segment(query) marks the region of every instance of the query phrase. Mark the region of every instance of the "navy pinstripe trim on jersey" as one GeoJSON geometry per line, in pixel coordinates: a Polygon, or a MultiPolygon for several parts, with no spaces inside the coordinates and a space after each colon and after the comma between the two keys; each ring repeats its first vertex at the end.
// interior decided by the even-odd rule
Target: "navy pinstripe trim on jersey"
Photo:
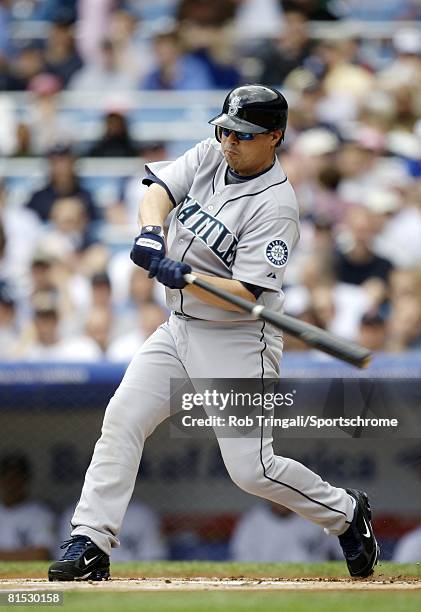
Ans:
{"type": "MultiPolygon", "coordinates": [[[[181,261],[184,261],[184,258],[193,242],[196,236],[194,234],[191,240],[183,254],[181,258],[181,261]]],[[[184,312],[183,305],[183,293],[181,289],[180,290],[180,300],[181,298],[180,305],[180,309],[182,314],[188,316],[187,313],[184,312]]]]}
{"type": "MultiPolygon", "coordinates": [[[[279,484],[301,495],[310,501],[318,505],[325,507],[333,512],[341,514],[346,517],[346,513],[331,507],[306,495],[305,493],[286,483],[275,479],[268,476],[266,472],[266,467],[263,460],[263,417],[262,420],[260,442],[260,462],[262,466],[264,478],[268,480],[279,484]]],[[[261,359],[261,375],[262,389],[264,392],[264,360],[263,356],[267,346],[264,333],[265,325],[264,321],[261,330],[262,335],[259,342],[263,342],[263,347],[260,353],[261,359]]],[[[262,402],[262,418],[264,415],[264,407],[262,402]]],[[[348,523],[350,522],[346,521],[344,522],[348,523]]]]}
{"type": "Polygon", "coordinates": [[[168,186],[160,179],[157,176],[152,173],[151,173],[146,176],[146,177],[142,179],[142,184],[149,186],[154,183],[155,183],[163,187],[167,193],[173,205],[173,209],[177,206],[176,202],[168,186]]]}
{"type": "Polygon", "coordinates": [[[215,214],[214,217],[216,217],[221,211],[227,203],[240,199],[244,197],[254,196],[258,195],[275,186],[276,186],[280,185],[284,183],[288,180],[286,176],[282,181],[272,184],[257,192],[251,193],[247,193],[237,197],[226,200],[221,207],[215,214]]]}
{"type": "Polygon", "coordinates": [[[181,289],[179,290],[180,294],[180,310],[182,314],[187,316],[185,312],[184,313],[183,304],[183,293],[181,289]]]}
{"type": "Polygon", "coordinates": [[[216,194],[215,193],[215,182],[216,176],[218,169],[218,167],[217,167],[213,175],[212,182],[212,195],[216,194]]]}

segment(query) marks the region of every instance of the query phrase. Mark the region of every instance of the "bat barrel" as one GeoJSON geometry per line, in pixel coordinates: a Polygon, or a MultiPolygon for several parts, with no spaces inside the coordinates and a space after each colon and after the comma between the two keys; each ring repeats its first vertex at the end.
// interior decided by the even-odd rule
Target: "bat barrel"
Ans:
{"type": "Polygon", "coordinates": [[[372,355],[368,349],[350,341],[336,336],[311,324],[304,322],[287,315],[276,313],[266,308],[261,312],[261,318],[303,341],[308,345],[340,359],[360,368],[366,368],[371,361],[372,355]]]}

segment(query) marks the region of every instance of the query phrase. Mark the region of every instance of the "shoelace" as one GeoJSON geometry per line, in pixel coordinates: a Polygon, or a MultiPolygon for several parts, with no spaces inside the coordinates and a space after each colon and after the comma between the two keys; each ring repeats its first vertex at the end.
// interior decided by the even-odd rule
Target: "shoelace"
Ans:
{"type": "Polygon", "coordinates": [[[89,540],[86,536],[80,536],[78,537],[71,538],[68,540],[64,541],[60,547],[62,549],[68,548],[60,560],[74,560],[79,557],[82,552],[83,552],[86,545],[89,540]]]}
{"type": "Polygon", "coordinates": [[[360,554],[361,550],[361,539],[358,530],[353,522],[345,533],[339,536],[340,544],[346,557],[351,559],[356,557],[360,554]]]}

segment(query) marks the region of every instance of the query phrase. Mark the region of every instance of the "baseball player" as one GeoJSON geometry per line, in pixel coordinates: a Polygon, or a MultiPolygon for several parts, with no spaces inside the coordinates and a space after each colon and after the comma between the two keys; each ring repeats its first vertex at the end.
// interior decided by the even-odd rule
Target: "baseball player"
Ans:
{"type": "MultiPolygon", "coordinates": [[[[131,251],[131,259],[166,286],[167,302],[172,311],[170,318],[138,349],[106,410],[101,434],[87,472],[81,496],[71,521],[73,527],[70,540],[63,543],[64,556],[49,567],[49,580],[106,579],[109,575],[109,557],[111,549],[119,545],[118,535],[132,494],[145,440],[169,414],[170,379],[203,378],[278,378],[283,341],[277,330],[198,288],[186,285],[184,274],[191,272],[231,293],[278,311],[283,308],[282,279],[292,251],[299,238],[298,208],[294,192],[276,157],[276,149],[284,139],[288,108],[285,98],[275,89],[259,85],[247,85],[233,89],[225,99],[222,112],[209,122],[215,126],[215,138],[204,140],[173,162],[157,162],[146,165],[147,176],[142,181],[149,187],[140,206],[139,219],[141,230],[131,251]],[[164,238],[163,227],[169,216],[168,237],[164,238]]],[[[284,506],[324,528],[328,534],[338,535],[351,575],[364,577],[371,573],[378,557],[378,548],[371,525],[370,507],[365,493],[334,487],[295,460],[274,455],[271,437],[218,438],[223,459],[232,480],[245,491],[284,506]]]]}

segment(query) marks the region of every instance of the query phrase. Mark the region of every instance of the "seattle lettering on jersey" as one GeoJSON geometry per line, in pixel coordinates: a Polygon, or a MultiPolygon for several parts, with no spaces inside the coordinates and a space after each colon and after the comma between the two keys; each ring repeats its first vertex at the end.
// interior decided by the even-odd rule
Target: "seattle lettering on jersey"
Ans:
{"type": "Polygon", "coordinates": [[[203,241],[218,258],[229,268],[230,268],[234,260],[235,252],[238,242],[237,238],[222,222],[203,210],[198,202],[189,196],[187,196],[182,205],[177,217],[183,226],[203,241]]]}

